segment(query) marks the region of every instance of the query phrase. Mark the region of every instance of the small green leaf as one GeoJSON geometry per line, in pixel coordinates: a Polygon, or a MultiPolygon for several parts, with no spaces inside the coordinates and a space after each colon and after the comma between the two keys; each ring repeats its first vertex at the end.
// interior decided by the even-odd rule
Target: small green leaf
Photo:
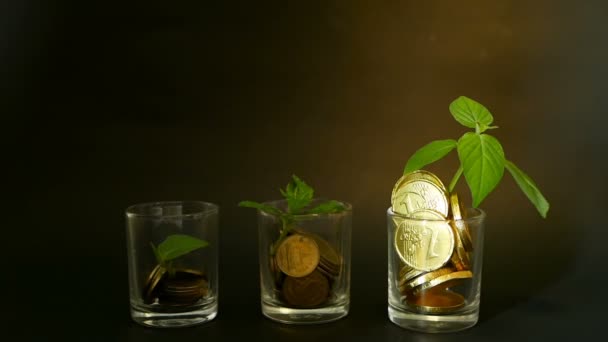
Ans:
{"type": "Polygon", "coordinates": [[[304,208],[309,205],[313,198],[314,194],[314,190],[302,180],[294,174],[292,180],[287,186],[285,191],[286,199],[288,203],[288,213],[296,214],[304,208]]]}
{"type": "Polygon", "coordinates": [[[333,200],[329,200],[331,201],[324,202],[315,207],[308,211],[312,214],[317,214],[336,213],[344,210],[345,208],[344,204],[338,201],[333,200]]]}
{"type": "Polygon", "coordinates": [[[549,203],[542,194],[536,185],[531,178],[520,169],[516,165],[510,161],[506,160],[505,165],[506,169],[511,173],[516,182],[527,197],[533,204],[536,208],[542,217],[545,218],[550,207],[549,203]]]}
{"type": "Polygon", "coordinates": [[[281,210],[277,208],[270,205],[265,204],[252,201],[243,201],[238,204],[238,205],[242,207],[254,208],[262,211],[272,215],[280,216],[284,214],[281,210]]]}
{"type": "Polygon", "coordinates": [[[424,146],[415,152],[405,165],[404,174],[421,169],[421,168],[442,158],[455,148],[457,145],[457,141],[452,139],[445,140],[434,141],[424,146]]]}
{"type": "Polygon", "coordinates": [[[208,242],[188,235],[181,234],[169,235],[162,243],[160,243],[157,248],[157,252],[163,263],[174,259],[198,249],[208,246],[208,242]]]}
{"type": "Polygon", "coordinates": [[[464,96],[460,96],[449,105],[449,109],[456,121],[467,127],[476,129],[476,133],[481,133],[488,129],[493,121],[493,116],[486,107],[472,99],[464,96]]]}
{"type": "Polygon", "coordinates": [[[498,184],[502,178],[504,171],[505,160],[503,148],[497,139],[487,134],[479,134],[468,132],[463,135],[458,142],[458,153],[464,172],[465,178],[470,189],[473,199],[473,206],[477,208],[485,198],[498,184]]]}

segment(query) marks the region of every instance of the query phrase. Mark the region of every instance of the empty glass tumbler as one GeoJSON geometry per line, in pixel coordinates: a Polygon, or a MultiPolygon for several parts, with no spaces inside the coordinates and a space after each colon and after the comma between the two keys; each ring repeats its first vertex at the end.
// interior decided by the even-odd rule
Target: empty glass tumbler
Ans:
{"type": "Polygon", "coordinates": [[[133,205],[126,210],[127,247],[131,316],[134,321],[145,326],[162,327],[179,327],[199,324],[213,319],[217,313],[218,287],[218,206],[210,203],[193,201],[182,202],[158,202],[133,205]]]}

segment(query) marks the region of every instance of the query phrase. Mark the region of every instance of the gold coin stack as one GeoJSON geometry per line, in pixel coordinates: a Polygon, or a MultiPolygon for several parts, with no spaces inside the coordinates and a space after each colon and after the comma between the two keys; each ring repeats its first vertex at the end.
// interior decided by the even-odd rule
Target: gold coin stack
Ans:
{"type": "Polygon", "coordinates": [[[169,306],[185,306],[192,305],[207,295],[209,286],[208,281],[204,273],[200,271],[192,269],[176,269],[171,272],[161,265],[157,265],[150,273],[144,285],[143,292],[143,296],[144,302],[148,304],[156,303],[169,306]]]}
{"type": "Polygon", "coordinates": [[[393,189],[391,203],[393,212],[409,218],[394,216],[395,233],[394,246],[401,261],[401,265],[396,284],[407,305],[422,313],[437,314],[447,313],[465,306],[465,298],[450,289],[473,276],[469,254],[474,249],[469,229],[464,220],[465,208],[456,193],[449,194],[445,186],[437,176],[427,171],[421,170],[406,174],[398,180],[393,189]]]}
{"type": "Polygon", "coordinates": [[[277,242],[278,246],[275,254],[270,256],[270,270],[275,282],[275,294],[290,306],[300,308],[313,308],[323,304],[332,297],[332,285],[339,277],[341,272],[342,258],[329,242],[317,235],[295,228],[285,239],[277,242]]]}

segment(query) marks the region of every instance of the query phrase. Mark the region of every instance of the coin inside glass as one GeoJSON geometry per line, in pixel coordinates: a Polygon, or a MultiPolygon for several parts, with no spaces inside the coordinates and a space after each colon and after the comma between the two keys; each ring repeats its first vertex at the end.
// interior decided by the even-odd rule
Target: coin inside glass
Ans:
{"type": "Polygon", "coordinates": [[[282,241],[277,250],[276,255],[276,262],[279,269],[284,273],[292,277],[303,277],[313,272],[317,267],[319,263],[320,257],[319,249],[314,239],[300,234],[293,234],[282,241]]]}
{"type": "Polygon", "coordinates": [[[447,193],[442,183],[438,183],[435,176],[428,172],[424,171],[419,171],[406,174],[400,178],[394,186],[391,201],[392,208],[395,213],[409,216],[413,212],[424,209],[429,209],[434,210],[442,214],[445,219],[448,216],[449,208],[447,193]]]}
{"type": "Polygon", "coordinates": [[[469,228],[466,222],[466,208],[461,200],[457,194],[458,193],[452,193],[450,196],[450,207],[453,221],[451,223],[456,230],[463,246],[468,253],[473,250],[472,238],[470,232],[469,228]]]}
{"type": "Polygon", "coordinates": [[[451,257],[454,246],[454,235],[448,221],[430,220],[406,220],[400,222],[395,231],[394,243],[397,252],[402,261],[408,266],[417,270],[426,271],[431,271],[439,268],[446,264],[451,257]]]}
{"type": "Polygon", "coordinates": [[[406,301],[411,307],[420,312],[432,314],[439,314],[451,312],[461,308],[465,305],[465,298],[460,294],[444,289],[433,289],[418,294],[414,296],[410,296],[406,297],[406,301]]]}
{"type": "Polygon", "coordinates": [[[472,271],[464,270],[466,271],[458,271],[452,272],[448,274],[443,274],[433,278],[415,287],[412,292],[415,295],[426,290],[430,289],[439,285],[444,288],[452,287],[456,285],[466,279],[469,279],[473,277],[472,271]]]}
{"type": "Polygon", "coordinates": [[[286,277],[283,286],[283,295],[287,303],[293,306],[307,308],[318,306],[323,303],[328,299],[329,291],[329,281],[323,274],[318,271],[315,271],[304,277],[294,278],[296,277],[286,277]]]}

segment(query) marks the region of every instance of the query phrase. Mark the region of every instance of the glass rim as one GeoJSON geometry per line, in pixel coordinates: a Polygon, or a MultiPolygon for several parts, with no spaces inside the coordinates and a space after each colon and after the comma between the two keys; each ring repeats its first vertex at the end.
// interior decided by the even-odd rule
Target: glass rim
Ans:
{"type": "Polygon", "coordinates": [[[446,220],[438,220],[430,219],[416,218],[401,214],[393,212],[392,207],[387,208],[387,214],[392,217],[398,217],[405,220],[420,222],[427,221],[432,221],[443,222],[447,220],[452,221],[458,222],[465,221],[463,222],[479,221],[483,221],[487,216],[485,211],[479,208],[472,208],[468,207],[466,208],[467,212],[472,212],[475,214],[470,215],[463,219],[458,220],[454,220],[446,217],[446,220]]]}
{"type": "MultiPolygon", "coordinates": [[[[291,216],[298,218],[309,218],[326,217],[343,215],[347,213],[352,213],[352,205],[348,202],[336,200],[345,206],[345,209],[339,212],[331,213],[320,213],[298,214],[294,214],[291,216]]],[[[286,203],[288,200],[282,199],[280,200],[270,200],[262,202],[262,204],[270,205],[276,208],[276,206],[271,204],[282,203],[286,203]]],[[[265,212],[261,210],[257,209],[258,213],[268,216],[275,216],[275,215],[265,212]]],[[[329,201],[329,199],[323,198],[313,198],[312,202],[317,201],[329,201]]]]}
{"type": "Polygon", "coordinates": [[[181,201],[166,201],[144,202],[131,205],[125,209],[125,213],[128,218],[194,218],[205,214],[216,213],[219,211],[219,206],[214,203],[202,201],[186,200],[181,201]],[[194,211],[184,214],[169,214],[171,215],[143,213],[137,210],[156,206],[159,207],[173,206],[171,205],[194,206],[194,211]]]}

